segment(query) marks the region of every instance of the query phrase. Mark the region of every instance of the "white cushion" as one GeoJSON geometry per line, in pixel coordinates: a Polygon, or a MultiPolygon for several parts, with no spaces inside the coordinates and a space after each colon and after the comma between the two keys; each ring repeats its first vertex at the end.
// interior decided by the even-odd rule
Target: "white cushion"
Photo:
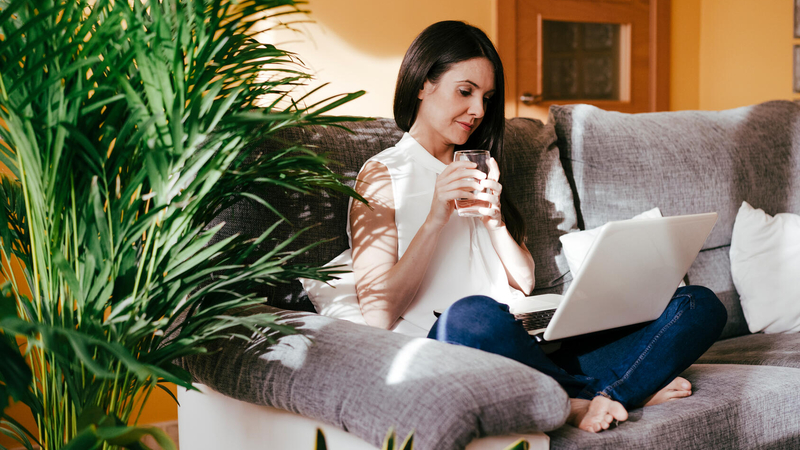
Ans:
{"type": "MultiPolygon", "coordinates": [[[[321,281],[301,278],[300,281],[314,307],[318,314],[326,316],[349,321],[363,325],[367,325],[360,308],[357,296],[355,282],[351,249],[348,249],[322,267],[341,266],[336,269],[349,272],[336,275],[340,279],[332,280],[327,283],[321,281]]],[[[429,331],[412,324],[401,317],[396,321],[392,330],[406,335],[418,337],[426,337],[429,331]]]]}
{"type": "Polygon", "coordinates": [[[734,284],[739,294],[744,315],[751,332],[779,333],[796,332],[800,331],[800,216],[788,213],[778,214],[772,217],[760,209],[755,209],[746,202],[742,202],[734,224],[730,251],[731,271],[734,284]]]}
{"type": "Polygon", "coordinates": [[[341,270],[347,270],[351,272],[336,275],[340,278],[326,283],[321,281],[301,278],[300,281],[316,310],[319,314],[366,325],[366,322],[361,312],[356,293],[351,250],[347,249],[323,267],[342,265],[341,270]]]}
{"type": "MultiPolygon", "coordinates": [[[[564,234],[559,239],[562,244],[563,249],[568,265],[573,276],[577,274],[594,241],[601,232],[603,227],[599,227],[594,229],[564,234]]],[[[660,209],[656,207],[633,217],[634,220],[643,219],[658,218],[662,217],[660,209]]]]}

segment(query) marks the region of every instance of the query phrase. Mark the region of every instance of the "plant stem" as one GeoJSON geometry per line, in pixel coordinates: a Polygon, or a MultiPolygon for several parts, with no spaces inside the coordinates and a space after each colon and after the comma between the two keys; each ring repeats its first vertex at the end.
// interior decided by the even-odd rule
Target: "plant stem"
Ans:
{"type": "MultiPolygon", "coordinates": [[[[79,262],[78,231],[78,227],[76,218],[77,212],[76,214],[77,203],[75,197],[74,177],[72,173],[70,173],[70,184],[72,205],[71,209],[72,227],[72,233],[74,248],[74,253],[75,271],[76,277],[79,283],[83,280],[82,279],[79,262]]],[[[77,327],[80,328],[82,317],[83,308],[79,304],[77,308],[77,327]]],[[[89,277],[91,274],[87,274],[89,277]]]]}
{"type": "Polygon", "coordinates": [[[117,361],[117,367],[115,373],[114,383],[111,396],[110,403],[109,412],[113,412],[115,410],[116,402],[116,396],[118,385],[118,381],[120,373],[121,367],[121,361],[117,361]]]}
{"type": "Polygon", "coordinates": [[[132,296],[134,300],[137,296],[138,292],[138,288],[142,273],[145,264],[146,256],[150,246],[150,244],[153,239],[153,234],[155,226],[155,221],[153,221],[150,226],[145,241],[145,245],[141,255],[141,259],[139,262],[134,286],[132,296]]]}
{"type": "Polygon", "coordinates": [[[150,384],[147,389],[146,393],[143,400],[140,405],[140,407],[135,420],[133,424],[136,425],[138,424],[143,410],[145,405],[151,394],[154,389],[154,388],[152,384],[150,384]]]}

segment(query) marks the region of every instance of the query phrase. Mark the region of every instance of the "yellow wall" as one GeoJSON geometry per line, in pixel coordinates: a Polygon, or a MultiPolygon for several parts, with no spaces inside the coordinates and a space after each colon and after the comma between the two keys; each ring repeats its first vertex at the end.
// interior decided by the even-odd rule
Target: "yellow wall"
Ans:
{"type": "Polygon", "coordinates": [[[793,0],[701,0],[701,30],[699,44],[700,67],[699,76],[699,108],[713,110],[737,107],[774,99],[792,99],[793,0]]]}
{"type": "Polygon", "coordinates": [[[328,96],[338,93],[366,90],[366,95],[336,110],[337,114],[366,116],[393,117],[392,105],[397,73],[406,50],[416,35],[429,25],[441,20],[463,20],[480,28],[492,36],[495,5],[494,0],[409,0],[405,1],[371,0],[310,0],[308,7],[312,12],[309,18],[315,22],[301,27],[312,39],[289,32],[271,33],[263,38],[285,49],[296,52],[317,76],[314,86],[324,81],[331,84],[321,91],[328,96]]]}
{"type": "Polygon", "coordinates": [[[672,0],[671,56],[670,75],[670,110],[699,109],[700,87],[699,81],[700,65],[700,50],[699,46],[701,25],[700,0],[672,0]]]}
{"type": "MultiPolygon", "coordinates": [[[[716,110],[747,105],[769,100],[794,98],[792,91],[793,2],[789,0],[672,0],[671,110],[693,109],[716,110]]],[[[313,43],[304,37],[283,33],[270,35],[267,39],[275,43],[287,42],[283,47],[297,52],[317,75],[318,81],[332,83],[322,91],[328,94],[366,89],[367,95],[338,110],[342,114],[392,117],[392,98],[398,70],[404,53],[414,36],[431,23],[447,19],[464,20],[483,29],[492,38],[496,34],[494,13],[497,0],[437,0],[412,0],[405,2],[362,0],[312,0],[308,6],[315,23],[302,25],[313,43]]]]}

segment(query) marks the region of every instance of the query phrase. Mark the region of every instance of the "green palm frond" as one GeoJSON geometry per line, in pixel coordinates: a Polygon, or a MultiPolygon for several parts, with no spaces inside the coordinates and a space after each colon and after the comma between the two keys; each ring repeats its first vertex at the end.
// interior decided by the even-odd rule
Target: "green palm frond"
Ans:
{"type": "MultiPolygon", "coordinates": [[[[0,316],[0,337],[22,336],[27,339],[27,350],[13,350],[33,368],[34,379],[25,396],[38,421],[41,446],[48,449],[62,448],[73,437],[105,439],[106,444],[123,445],[117,433],[135,437],[148,430],[127,433],[78,419],[98,407],[118,425],[129,423],[134,407],[160,383],[169,381],[191,389],[190,375],[172,363],[178,357],[203,353],[211,341],[237,335],[237,326],[265,335],[292,332],[269,315],[239,316],[227,312],[264,302],[250,294],[261,284],[285,283],[300,275],[327,279],[331,271],[292,263],[291,259],[309,248],[288,252],[290,241],[276,242],[271,235],[278,223],[255,240],[236,235],[209,245],[220,227],[207,228],[216,214],[247,197],[274,211],[270,198],[253,197],[248,191],[259,185],[302,194],[328,189],[363,200],[328,168],[330,161],[292,143],[275,152],[255,153],[253,144],[290,127],[339,124],[361,118],[329,116],[331,110],[362,95],[364,91],[334,96],[307,106],[308,98],[297,90],[311,80],[296,55],[255,39],[266,23],[272,29],[289,28],[304,20],[303,2],[287,0],[0,0],[0,121],[0,160],[14,175],[0,179],[0,252],[4,261],[20,261],[25,278],[19,279],[9,265],[2,266],[14,315],[0,316]]],[[[24,439],[6,416],[0,416],[0,429],[24,439]]],[[[0,395],[11,384],[0,378],[0,395]]]]}

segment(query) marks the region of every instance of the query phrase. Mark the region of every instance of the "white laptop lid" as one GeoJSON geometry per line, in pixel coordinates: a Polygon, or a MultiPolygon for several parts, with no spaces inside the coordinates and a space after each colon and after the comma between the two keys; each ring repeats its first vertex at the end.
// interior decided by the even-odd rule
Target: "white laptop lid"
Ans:
{"type": "Polygon", "coordinates": [[[619,221],[606,224],[592,246],[545,332],[544,339],[549,341],[654,320],[659,317],[672,297],[680,282],[697,256],[717,220],[717,213],[702,214],[648,219],[619,221]]]}

